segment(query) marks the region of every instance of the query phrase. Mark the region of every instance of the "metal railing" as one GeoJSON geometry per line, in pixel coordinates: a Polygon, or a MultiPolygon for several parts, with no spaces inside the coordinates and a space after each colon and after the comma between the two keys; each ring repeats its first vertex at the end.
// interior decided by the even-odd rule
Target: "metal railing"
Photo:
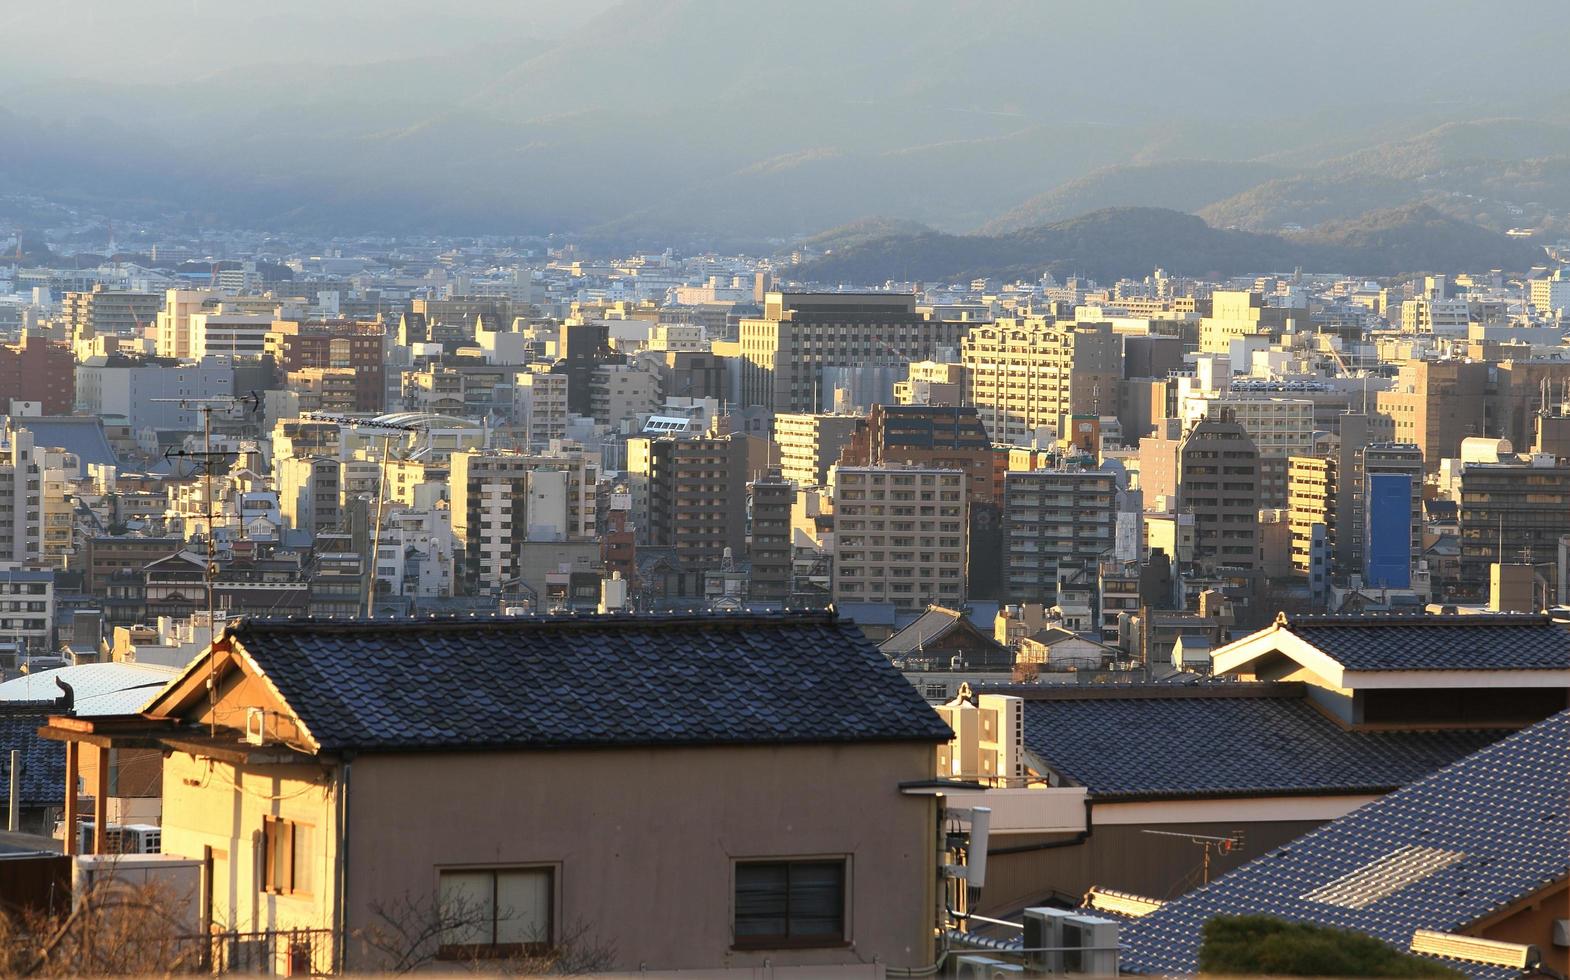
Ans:
{"type": "Polygon", "coordinates": [[[207,935],[185,936],[181,940],[196,945],[200,963],[213,974],[241,973],[297,977],[329,975],[335,971],[334,940],[332,931],[327,929],[280,929],[253,932],[215,931],[207,935]]]}

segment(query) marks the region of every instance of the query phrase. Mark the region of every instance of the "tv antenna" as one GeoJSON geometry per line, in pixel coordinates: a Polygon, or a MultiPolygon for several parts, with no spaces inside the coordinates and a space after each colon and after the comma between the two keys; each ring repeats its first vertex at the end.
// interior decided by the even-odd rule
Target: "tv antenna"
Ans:
{"type": "MultiPolygon", "coordinates": [[[[202,414],[204,435],[203,449],[199,451],[169,449],[163,454],[166,460],[185,458],[198,460],[203,476],[203,505],[206,523],[206,559],[204,563],[204,579],[209,631],[208,659],[209,731],[210,737],[216,738],[216,663],[212,649],[216,638],[215,583],[217,568],[214,503],[212,484],[213,463],[215,459],[236,456],[237,452],[212,450],[212,415],[215,410],[233,411],[236,406],[248,406],[251,412],[259,411],[261,399],[255,391],[243,396],[229,396],[153,399],[156,403],[177,403],[183,408],[193,408],[202,414]]],[[[243,522],[243,514],[236,515],[243,522]]]]}
{"type": "Polygon", "coordinates": [[[1236,830],[1225,836],[1198,835],[1172,831],[1152,830],[1142,830],[1143,834],[1181,838],[1202,848],[1202,884],[1208,884],[1212,855],[1226,855],[1242,849],[1245,844],[1245,835],[1243,830],[1236,830]]]}
{"type": "Polygon", "coordinates": [[[318,412],[305,412],[301,417],[309,420],[335,423],[341,426],[381,430],[383,441],[380,459],[376,501],[369,553],[364,562],[366,580],[362,596],[362,611],[365,618],[373,619],[377,577],[376,570],[379,560],[379,546],[385,496],[386,473],[391,443],[398,433],[427,431],[424,425],[386,422],[372,419],[318,412]]]}

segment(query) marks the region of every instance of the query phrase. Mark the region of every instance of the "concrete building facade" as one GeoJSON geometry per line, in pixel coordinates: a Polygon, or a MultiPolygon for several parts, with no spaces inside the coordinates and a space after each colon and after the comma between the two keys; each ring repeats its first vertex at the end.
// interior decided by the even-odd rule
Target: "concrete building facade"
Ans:
{"type": "Polygon", "coordinates": [[[1111,414],[1117,407],[1118,383],[1122,375],[1122,346],[1110,323],[1073,323],[1032,317],[975,325],[966,336],[961,349],[967,388],[966,403],[975,407],[992,441],[1020,445],[1031,444],[1041,428],[1057,439],[1064,416],[1111,414]]]}
{"type": "Polygon", "coordinates": [[[1204,419],[1191,430],[1179,449],[1179,509],[1194,516],[1194,558],[1204,569],[1233,568],[1252,570],[1259,566],[1260,455],[1243,426],[1232,419],[1204,419]]]}
{"type": "Polygon", "coordinates": [[[1067,573],[1088,570],[1094,575],[1101,558],[1109,554],[1114,544],[1116,481],[1111,473],[1099,470],[1071,469],[1041,469],[1006,473],[1003,508],[1005,541],[1003,560],[1004,590],[1010,602],[1056,604],[1059,584],[1067,573]]]}
{"type": "Polygon", "coordinates": [[[956,347],[965,324],[934,319],[917,311],[913,294],[821,294],[770,292],[765,296],[763,316],[740,319],[739,343],[742,360],[741,398],[745,405],[763,406],[777,413],[814,411],[823,401],[823,368],[878,365],[903,366],[914,360],[933,357],[939,349],[956,347]]]}
{"type": "Polygon", "coordinates": [[[957,470],[917,467],[836,467],[832,473],[835,545],[832,591],[835,602],[892,602],[898,609],[919,610],[931,604],[960,609],[967,595],[967,526],[965,474],[957,470]]]}

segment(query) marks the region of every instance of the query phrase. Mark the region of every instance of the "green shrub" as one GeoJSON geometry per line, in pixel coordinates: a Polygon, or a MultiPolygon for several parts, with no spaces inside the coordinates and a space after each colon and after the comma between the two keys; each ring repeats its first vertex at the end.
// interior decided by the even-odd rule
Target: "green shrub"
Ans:
{"type": "Polygon", "coordinates": [[[1379,940],[1358,932],[1308,923],[1290,922],[1264,915],[1216,916],[1205,922],[1198,960],[1199,971],[1206,974],[1241,975],[1428,978],[1458,978],[1462,975],[1428,959],[1400,952],[1379,940]]]}

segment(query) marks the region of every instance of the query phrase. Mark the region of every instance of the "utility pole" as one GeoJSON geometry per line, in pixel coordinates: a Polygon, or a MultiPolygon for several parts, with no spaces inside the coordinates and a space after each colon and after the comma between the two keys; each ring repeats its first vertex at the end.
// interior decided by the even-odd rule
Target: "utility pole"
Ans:
{"type": "Polygon", "coordinates": [[[347,427],[380,430],[383,438],[369,554],[364,562],[366,582],[362,591],[362,616],[373,620],[377,577],[376,571],[379,560],[379,546],[385,499],[385,483],[391,443],[396,434],[402,432],[422,432],[426,429],[422,425],[383,422],[373,419],[316,412],[302,413],[302,418],[336,423],[347,427]]]}
{"type": "MultiPolygon", "coordinates": [[[[209,700],[209,735],[216,738],[216,661],[210,652],[216,640],[215,582],[217,571],[216,536],[212,472],[214,460],[238,454],[225,451],[214,451],[212,447],[212,412],[219,407],[230,411],[237,405],[250,404],[252,412],[260,409],[260,397],[254,393],[244,397],[228,396],[187,399],[154,399],[155,402],[174,402],[185,408],[194,407],[203,414],[204,448],[199,452],[170,450],[165,453],[165,460],[184,458],[200,460],[203,476],[203,507],[206,524],[206,554],[204,566],[204,578],[209,634],[209,674],[207,685],[209,700]]],[[[237,519],[243,523],[243,513],[237,513],[237,519]]]]}

